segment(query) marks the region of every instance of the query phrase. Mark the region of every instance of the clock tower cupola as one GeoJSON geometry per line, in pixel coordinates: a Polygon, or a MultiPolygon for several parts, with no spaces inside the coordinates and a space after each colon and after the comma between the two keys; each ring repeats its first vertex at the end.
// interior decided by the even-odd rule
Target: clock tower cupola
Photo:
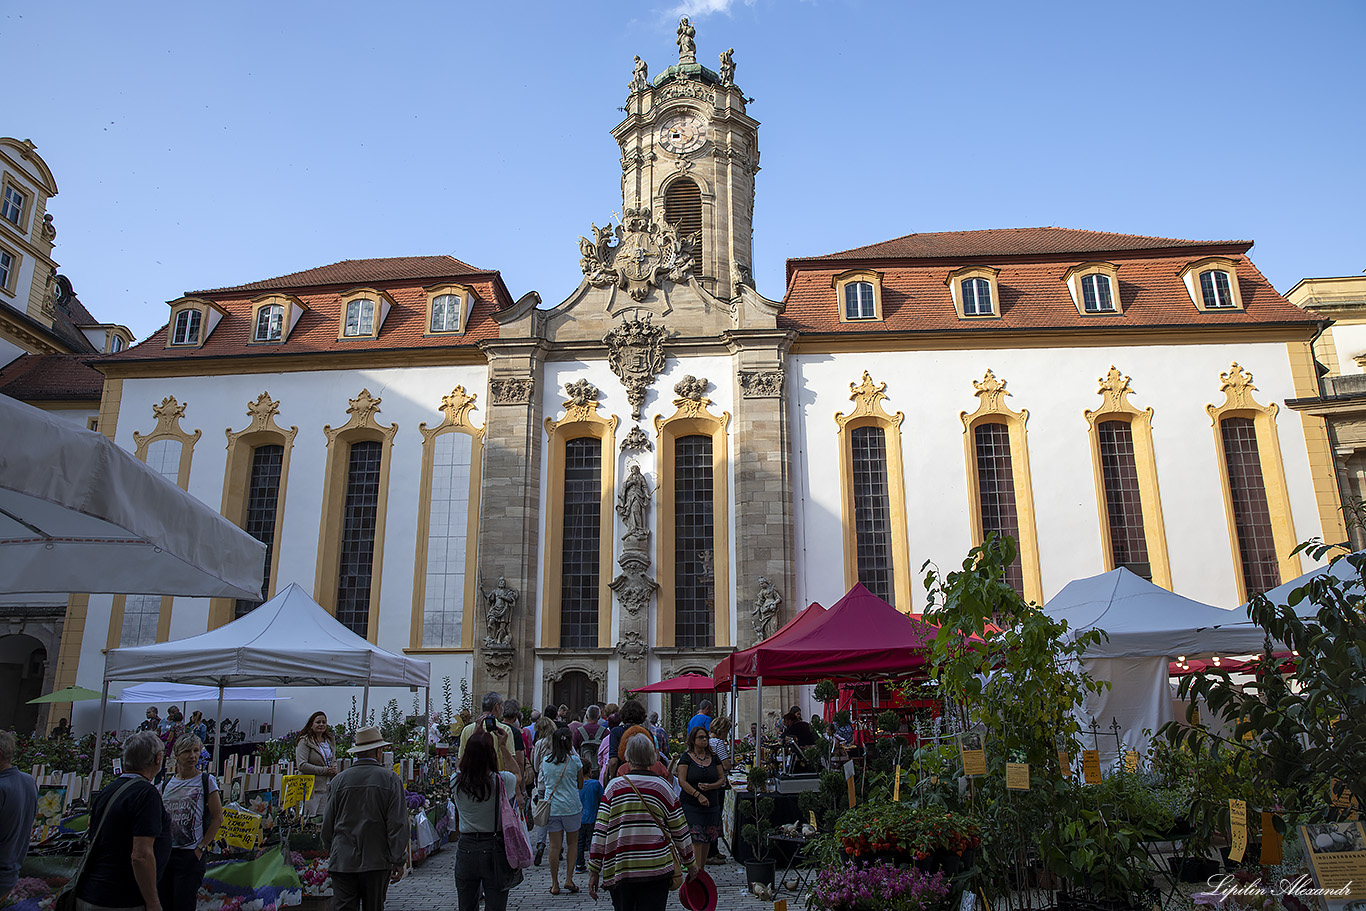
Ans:
{"type": "Polygon", "coordinates": [[[678,62],[650,80],[646,63],[637,56],[624,119],[612,132],[622,150],[622,211],[650,209],[656,220],[671,227],[680,236],[694,236],[697,279],[708,292],[726,300],[736,295],[736,284],[751,284],[753,207],[756,175],[759,169],[758,122],[746,114],[746,99],[734,80],[733,48],[719,55],[719,72],[697,63],[694,26],[684,17],[677,30],[678,62]]]}

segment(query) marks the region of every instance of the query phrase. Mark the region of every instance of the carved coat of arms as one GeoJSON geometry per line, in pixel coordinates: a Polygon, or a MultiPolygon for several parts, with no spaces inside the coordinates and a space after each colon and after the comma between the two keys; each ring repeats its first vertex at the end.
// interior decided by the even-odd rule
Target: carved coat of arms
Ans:
{"type": "Polygon", "coordinates": [[[581,269],[591,286],[603,288],[615,285],[637,302],[645,300],[652,287],[661,287],[664,278],[676,283],[688,282],[695,267],[697,243],[696,235],[679,236],[673,229],[659,226],[653,219],[649,208],[627,208],[621,223],[614,229],[592,225],[593,240],[580,237],[581,269]]]}
{"type": "Polygon", "coordinates": [[[647,389],[665,365],[663,341],[667,331],[664,327],[652,324],[650,314],[626,320],[603,337],[608,350],[609,366],[625,387],[634,420],[640,421],[647,389]]]}

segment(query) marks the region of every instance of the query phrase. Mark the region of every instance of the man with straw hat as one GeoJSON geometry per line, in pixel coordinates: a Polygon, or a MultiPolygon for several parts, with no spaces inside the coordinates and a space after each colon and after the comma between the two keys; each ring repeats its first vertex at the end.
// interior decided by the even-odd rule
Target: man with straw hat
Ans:
{"type": "Polygon", "coordinates": [[[403,787],[398,777],[380,763],[382,750],[392,744],[383,740],[378,727],[368,726],[359,728],[350,753],[356,757],[352,765],[332,779],[329,801],[323,819],[322,838],[329,851],[328,869],[333,885],[335,911],[383,911],[388,885],[399,880],[404,872],[409,836],[409,825],[403,787]]]}

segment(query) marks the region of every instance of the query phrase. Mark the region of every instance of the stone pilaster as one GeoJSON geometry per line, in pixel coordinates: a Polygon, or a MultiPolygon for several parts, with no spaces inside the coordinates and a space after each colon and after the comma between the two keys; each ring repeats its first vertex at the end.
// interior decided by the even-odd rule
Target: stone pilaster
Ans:
{"type": "Polygon", "coordinates": [[[477,564],[487,590],[502,576],[520,593],[511,621],[511,649],[484,648],[486,604],[480,603],[475,637],[473,690],[476,703],[489,689],[524,698],[540,691],[534,665],[536,616],[541,600],[536,572],[541,525],[540,506],[541,445],[542,427],[541,391],[545,345],[538,339],[502,339],[483,344],[489,363],[488,407],[485,430],[477,564]]]}

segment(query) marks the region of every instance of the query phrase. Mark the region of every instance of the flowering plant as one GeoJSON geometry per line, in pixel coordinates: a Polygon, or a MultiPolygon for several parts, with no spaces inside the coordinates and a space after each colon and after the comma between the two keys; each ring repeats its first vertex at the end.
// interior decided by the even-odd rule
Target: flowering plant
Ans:
{"type": "Polygon", "coordinates": [[[815,911],[932,911],[943,904],[950,891],[948,879],[941,873],[928,874],[913,868],[901,869],[890,863],[865,863],[859,864],[840,864],[827,867],[818,872],[807,906],[815,911]]]}
{"type": "Polygon", "coordinates": [[[885,802],[867,802],[842,815],[836,825],[836,835],[845,850],[854,856],[879,855],[905,859],[923,859],[937,851],[946,851],[960,855],[979,846],[982,840],[981,826],[971,816],[960,813],[956,814],[937,807],[912,807],[904,804],[885,802]]]}

